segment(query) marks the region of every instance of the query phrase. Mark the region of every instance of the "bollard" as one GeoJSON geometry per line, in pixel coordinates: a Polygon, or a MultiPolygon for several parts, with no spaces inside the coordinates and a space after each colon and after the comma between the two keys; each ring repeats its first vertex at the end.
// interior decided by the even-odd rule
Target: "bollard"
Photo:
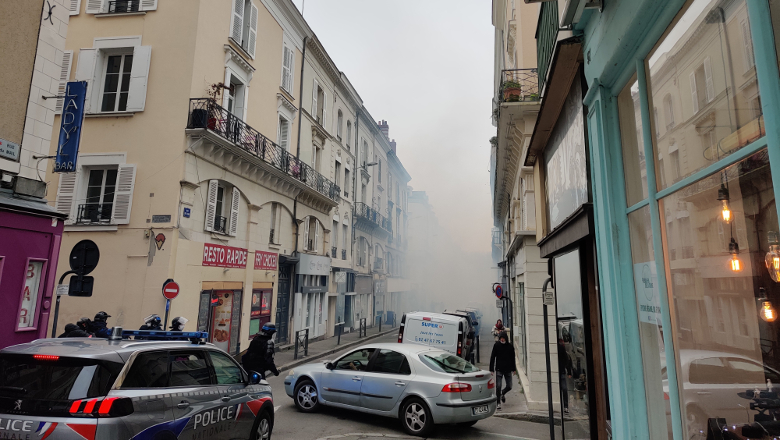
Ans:
{"type": "Polygon", "coordinates": [[[337,345],[340,345],[340,337],[343,331],[343,328],[345,324],[344,322],[341,322],[336,324],[337,330],[337,345]]]}
{"type": "Polygon", "coordinates": [[[307,327],[305,330],[305,343],[304,356],[308,356],[308,348],[309,334],[309,330],[307,327]]]}
{"type": "Polygon", "coordinates": [[[308,341],[309,329],[307,328],[295,332],[294,356],[294,360],[298,360],[298,353],[299,347],[304,351],[304,356],[308,356],[308,341]]]}

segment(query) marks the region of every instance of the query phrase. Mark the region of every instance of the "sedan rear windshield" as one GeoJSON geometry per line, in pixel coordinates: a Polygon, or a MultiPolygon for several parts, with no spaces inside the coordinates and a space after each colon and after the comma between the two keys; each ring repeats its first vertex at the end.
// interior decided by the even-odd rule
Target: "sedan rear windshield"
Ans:
{"type": "Polygon", "coordinates": [[[0,354],[0,399],[15,399],[57,401],[63,401],[105,396],[110,389],[123,364],[98,360],[67,357],[53,357],[49,359],[35,359],[32,355],[0,354]]]}
{"type": "Polygon", "coordinates": [[[433,370],[436,371],[448,373],[467,373],[479,371],[479,369],[467,361],[461,358],[448,353],[439,353],[437,354],[421,354],[420,358],[424,364],[433,370]]]}

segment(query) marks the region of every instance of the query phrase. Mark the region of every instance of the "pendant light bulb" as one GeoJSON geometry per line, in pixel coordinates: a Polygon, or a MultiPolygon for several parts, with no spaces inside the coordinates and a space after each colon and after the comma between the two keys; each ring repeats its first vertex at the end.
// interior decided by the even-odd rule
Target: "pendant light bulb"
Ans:
{"type": "Polygon", "coordinates": [[[770,231],[768,232],[769,250],[765,257],[765,264],[770,276],[774,282],[780,282],[780,243],[778,243],[778,237],[777,232],[770,231]]]}
{"type": "Polygon", "coordinates": [[[777,312],[774,308],[771,302],[766,296],[766,289],[760,286],[759,291],[760,299],[759,297],[758,301],[760,305],[760,309],[759,314],[762,319],[767,322],[774,322],[777,318],[777,312]]]}
{"type": "Polygon", "coordinates": [[[729,244],[729,253],[731,254],[730,267],[732,271],[737,272],[741,271],[742,267],[741,262],[738,257],[739,251],[739,247],[736,241],[732,238],[729,244]]]}
{"type": "Polygon", "coordinates": [[[726,224],[730,223],[732,219],[732,213],[729,204],[729,191],[723,183],[718,191],[718,200],[721,201],[722,205],[721,215],[723,220],[726,224]]]}

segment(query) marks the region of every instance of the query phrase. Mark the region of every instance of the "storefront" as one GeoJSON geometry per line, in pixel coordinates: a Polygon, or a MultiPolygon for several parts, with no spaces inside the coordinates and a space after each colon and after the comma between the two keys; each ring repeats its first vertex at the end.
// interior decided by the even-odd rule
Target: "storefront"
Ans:
{"type": "MultiPolygon", "coordinates": [[[[589,156],[600,301],[602,312],[613,438],[667,439],[772,439],[780,435],[777,383],[780,378],[780,325],[776,319],[780,300],[780,245],[776,197],[780,179],[780,78],[776,48],[780,34],[780,3],[763,0],[674,0],[663,3],[645,0],[617,3],[602,14],[608,15],[584,33],[585,77],[591,82],[584,98],[589,156]],[[642,26],[616,25],[643,22],[642,26]]],[[[580,247],[574,256],[562,255],[555,258],[555,267],[589,269],[582,262],[594,253],[580,247]]],[[[558,280],[556,292],[560,314],[564,283],[558,280]]]]}
{"type": "Polygon", "coordinates": [[[12,197],[0,190],[0,263],[0,342],[0,348],[46,337],[52,304],[56,300],[53,296],[56,282],[55,274],[59,255],[64,216],[55,211],[44,203],[23,198],[12,197]]]}
{"type": "Polygon", "coordinates": [[[327,257],[305,254],[299,254],[300,259],[296,268],[297,288],[293,305],[295,311],[293,329],[297,331],[304,329],[309,329],[309,340],[325,335],[328,323],[327,296],[331,266],[331,259],[327,257]]]}
{"type": "MultiPolygon", "coordinates": [[[[272,322],[272,308],[274,297],[273,286],[274,282],[256,282],[253,283],[252,293],[249,332],[249,339],[253,338],[260,330],[264,324],[272,322]]],[[[254,267],[255,273],[262,271],[275,274],[278,268],[278,254],[269,252],[255,251],[254,267]]]]}
{"type": "Polygon", "coordinates": [[[346,316],[351,316],[353,321],[352,327],[356,328],[359,322],[355,322],[355,317],[366,318],[368,326],[374,325],[371,318],[373,307],[372,301],[373,293],[373,278],[369,275],[361,275],[357,274],[355,284],[355,294],[347,296],[347,307],[349,312],[346,316]]]}

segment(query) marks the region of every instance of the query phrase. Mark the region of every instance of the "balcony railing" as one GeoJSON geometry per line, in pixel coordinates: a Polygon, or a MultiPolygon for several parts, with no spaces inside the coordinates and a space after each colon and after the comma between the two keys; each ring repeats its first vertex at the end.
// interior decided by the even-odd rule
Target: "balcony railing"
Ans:
{"type": "Polygon", "coordinates": [[[366,219],[388,232],[392,233],[392,226],[390,220],[371,207],[363,203],[356,203],[355,208],[355,216],[366,219]]]}
{"type": "Polygon", "coordinates": [[[332,247],[331,250],[331,257],[335,259],[336,257],[337,259],[337,247],[332,247]]]}
{"type": "Polygon", "coordinates": [[[216,232],[225,234],[227,230],[227,218],[225,217],[219,216],[215,216],[213,227],[213,231],[216,232]]]}
{"type": "Polygon", "coordinates": [[[97,204],[92,203],[88,204],[84,204],[78,205],[78,210],[76,222],[78,224],[108,224],[111,220],[113,204],[97,204]]]}
{"type": "Polygon", "coordinates": [[[539,89],[544,91],[545,81],[552,60],[552,56],[554,51],[558,34],[559,25],[558,2],[544,2],[541,6],[541,10],[537,26],[536,38],[537,40],[537,54],[538,78],[539,89]]]}
{"type": "Polygon", "coordinates": [[[212,98],[191,98],[190,103],[190,111],[187,129],[207,129],[286,174],[297,180],[333,201],[338,202],[341,191],[340,187],[320,174],[310,166],[294,156],[279,146],[237,117],[216,103],[212,98]]]}
{"type": "Polygon", "coordinates": [[[116,0],[114,1],[108,1],[108,14],[122,13],[139,12],[140,0],[116,0]]]}
{"type": "Polygon", "coordinates": [[[513,69],[502,71],[501,86],[499,92],[499,100],[502,102],[535,102],[540,100],[539,87],[539,78],[537,69],[513,69]]]}
{"type": "Polygon", "coordinates": [[[341,259],[344,260],[348,259],[347,258],[347,253],[346,249],[342,249],[341,255],[341,259]]]}

